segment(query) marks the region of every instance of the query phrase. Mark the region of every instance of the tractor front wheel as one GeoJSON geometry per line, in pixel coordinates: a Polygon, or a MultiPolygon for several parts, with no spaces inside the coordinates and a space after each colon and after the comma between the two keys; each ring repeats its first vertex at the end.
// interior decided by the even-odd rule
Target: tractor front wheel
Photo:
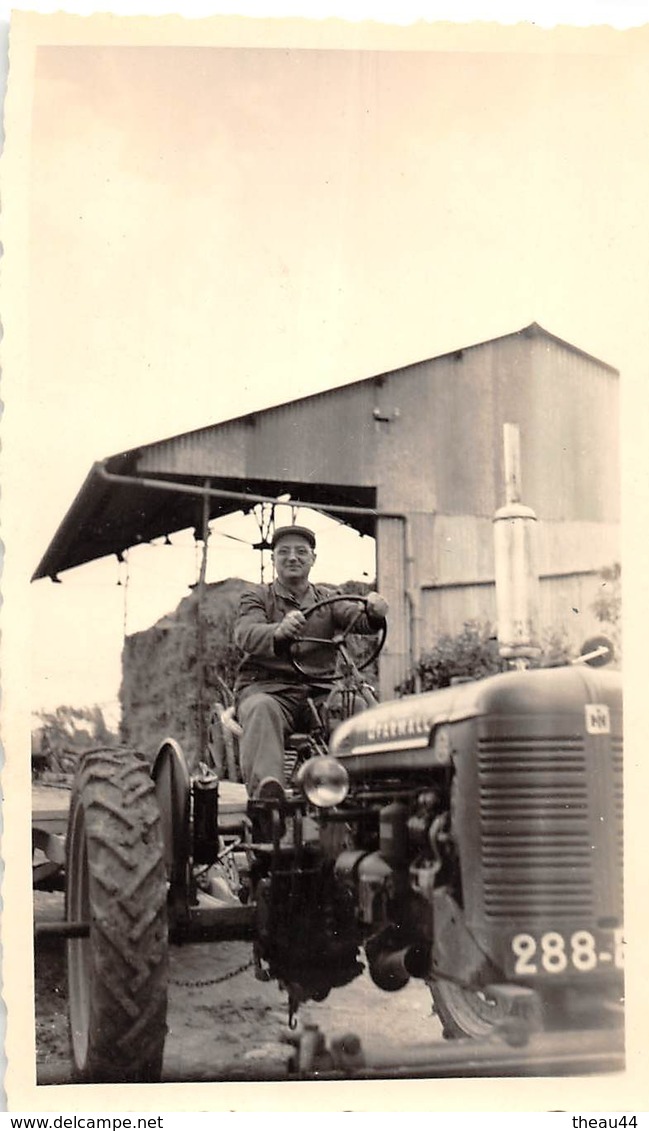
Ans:
{"type": "Polygon", "coordinates": [[[442,1024],[444,1036],[451,1039],[466,1038],[485,1038],[492,1034],[495,1028],[503,1023],[508,1015],[507,1009],[481,991],[469,989],[447,980],[439,980],[432,984],[431,989],[435,1011],[442,1024]]]}
{"type": "Polygon", "coordinates": [[[67,841],[66,921],[89,923],[89,936],[68,940],[68,995],[71,1048],[77,1079],[83,1082],[156,1082],[160,1079],[166,1029],[168,963],[167,888],[160,817],[148,765],[140,754],[127,749],[99,749],[85,754],[77,772],[70,807],[67,841]]]}

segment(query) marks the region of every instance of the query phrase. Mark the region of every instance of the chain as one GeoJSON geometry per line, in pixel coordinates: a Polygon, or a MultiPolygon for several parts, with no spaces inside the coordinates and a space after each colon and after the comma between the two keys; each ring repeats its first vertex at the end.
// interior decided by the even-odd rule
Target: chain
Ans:
{"type": "Polygon", "coordinates": [[[220,984],[237,976],[253,966],[254,960],[253,958],[242,965],[223,975],[211,979],[190,981],[171,978],[170,980],[171,984],[185,988],[203,988],[220,984]]]}

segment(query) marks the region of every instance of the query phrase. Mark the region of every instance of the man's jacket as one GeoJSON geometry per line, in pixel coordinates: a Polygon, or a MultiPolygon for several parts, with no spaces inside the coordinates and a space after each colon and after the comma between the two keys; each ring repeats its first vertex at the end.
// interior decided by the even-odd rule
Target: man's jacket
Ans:
{"type": "MultiPolygon", "coordinates": [[[[274,642],[276,627],[290,610],[299,609],[305,613],[314,604],[340,592],[332,587],[310,584],[301,600],[296,599],[278,580],[269,584],[252,585],[241,594],[238,617],[234,633],[235,642],[245,653],[236,681],[237,690],[255,681],[277,680],[288,683],[304,683],[304,677],[300,676],[291,663],[288,654],[290,641],[274,642]]],[[[343,593],[340,601],[317,610],[309,617],[305,630],[306,636],[330,639],[337,632],[346,627],[359,612],[359,603],[346,600],[343,593]]],[[[336,653],[333,647],[304,644],[299,650],[298,659],[312,672],[330,673],[335,665],[336,653]]],[[[375,632],[384,621],[371,622],[364,612],[354,627],[354,632],[365,634],[375,632]]]]}

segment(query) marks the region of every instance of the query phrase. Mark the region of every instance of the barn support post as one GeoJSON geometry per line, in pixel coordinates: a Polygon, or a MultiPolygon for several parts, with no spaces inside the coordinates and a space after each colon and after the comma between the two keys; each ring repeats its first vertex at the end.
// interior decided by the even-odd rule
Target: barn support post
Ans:
{"type": "MultiPolygon", "coordinates": [[[[198,715],[197,726],[198,756],[199,761],[204,759],[207,746],[207,733],[205,704],[206,694],[206,646],[205,601],[206,579],[209,532],[209,497],[206,493],[203,497],[200,537],[202,541],[202,549],[200,569],[197,587],[196,615],[197,667],[197,711],[198,715]]],[[[204,487],[209,489],[210,481],[205,479],[204,487]]]]}
{"type": "Polygon", "coordinates": [[[380,659],[379,692],[381,700],[394,698],[396,688],[406,677],[412,659],[410,646],[412,625],[411,616],[411,603],[408,596],[407,574],[408,570],[408,532],[406,516],[394,515],[389,517],[381,514],[376,523],[377,581],[379,589],[389,604],[389,629],[385,647],[380,659]]]}
{"type": "Polygon", "coordinates": [[[421,691],[421,677],[417,667],[420,656],[421,642],[421,589],[417,569],[417,564],[412,539],[412,528],[408,518],[404,516],[403,527],[406,594],[409,610],[409,627],[408,670],[406,674],[412,673],[413,685],[413,690],[416,694],[421,691]]]}

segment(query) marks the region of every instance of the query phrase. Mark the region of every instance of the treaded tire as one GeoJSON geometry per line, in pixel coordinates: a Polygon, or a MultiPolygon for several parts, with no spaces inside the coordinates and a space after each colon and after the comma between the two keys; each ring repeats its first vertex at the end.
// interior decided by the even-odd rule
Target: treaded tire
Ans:
{"type": "Polygon", "coordinates": [[[492,1034],[496,1026],[500,1025],[507,1017],[507,1012],[503,1006],[497,1004],[478,991],[467,989],[447,980],[440,980],[432,983],[431,988],[435,1011],[441,1021],[445,1038],[456,1039],[469,1037],[474,1038],[485,1038],[492,1034]]]}
{"type": "Polygon", "coordinates": [[[160,1078],[166,1030],[168,965],[167,890],[160,817],[148,765],[142,755],[127,749],[101,749],[88,752],[79,765],[72,793],[67,838],[66,920],[90,922],[90,937],[68,940],[68,1001],[71,1048],[77,1079],[83,1082],[157,1082],[160,1078]]]}
{"type": "MultiPolygon", "coordinates": [[[[501,1027],[511,1019],[515,1023],[515,1018],[504,1003],[497,1003],[478,991],[466,989],[448,981],[438,981],[430,985],[435,1011],[441,1021],[445,1038],[484,1038],[490,1036],[496,1027],[501,1027]]],[[[539,997],[540,1012],[538,1019],[546,1032],[559,1032],[573,1030],[595,1030],[623,1024],[620,1011],[620,993],[611,987],[608,996],[612,1009],[607,1008],[606,1001],[598,995],[585,1002],[581,994],[571,1000],[571,992],[576,987],[564,986],[551,991],[545,990],[539,997]]]]}

